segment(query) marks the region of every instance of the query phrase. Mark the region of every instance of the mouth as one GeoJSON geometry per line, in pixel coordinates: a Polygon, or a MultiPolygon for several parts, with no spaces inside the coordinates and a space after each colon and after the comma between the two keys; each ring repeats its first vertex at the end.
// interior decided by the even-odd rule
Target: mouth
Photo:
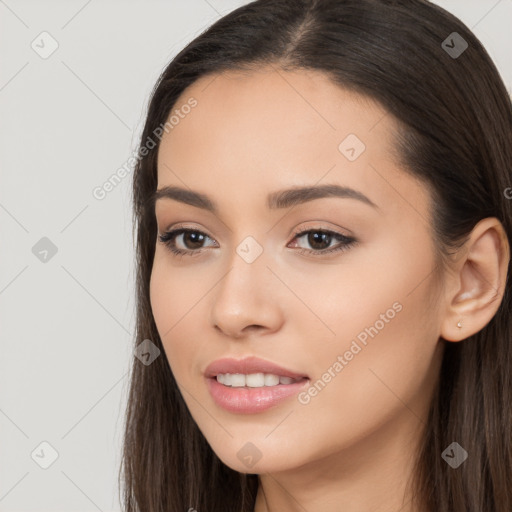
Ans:
{"type": "Polygon", "coordinates": [[[220,359],[210,364],[206,369],[204,373],[210,394],[216,404],[231,413],[246,414],[258,413],[285,403],[287,398],[297,394],[309,385],[309,377],[265,360],[254,357],[239,360],[230,358],[220,359]]]}

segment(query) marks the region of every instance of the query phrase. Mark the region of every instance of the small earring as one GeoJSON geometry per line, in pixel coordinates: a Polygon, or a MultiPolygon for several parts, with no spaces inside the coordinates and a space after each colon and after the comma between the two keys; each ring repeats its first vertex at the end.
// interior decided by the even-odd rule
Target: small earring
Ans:
{"type": "Polygon", "coordinates": [[[460,328],[462,328],[462,322],[460,319],[458,323],[457,322],[457,327],[460,328]]]}

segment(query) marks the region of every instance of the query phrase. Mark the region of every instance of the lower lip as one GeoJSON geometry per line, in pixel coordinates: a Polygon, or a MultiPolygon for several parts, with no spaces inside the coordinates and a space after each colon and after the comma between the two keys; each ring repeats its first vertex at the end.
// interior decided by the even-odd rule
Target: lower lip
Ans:
{"type": "Polygon", "coordinates": [[[210,392],[216,404],[228,411],[241,414],[249,414],[261,412],[277,405],[287,398],[291,396],[295,395],[308,385],[309,380],[305,379],[295,383],[285,385],[281,384],[274,386],[267,386],[258,388],[236,387],[228,387],[218,382],[216,378],[207,378],[207,384],[210,392]]]}

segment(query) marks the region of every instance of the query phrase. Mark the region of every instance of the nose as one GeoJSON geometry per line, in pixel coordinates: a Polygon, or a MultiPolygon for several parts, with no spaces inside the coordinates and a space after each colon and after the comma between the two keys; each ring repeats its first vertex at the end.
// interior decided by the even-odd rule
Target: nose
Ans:
{"type": "Polygon", "coordinates": [[[279,282],[267,266],[268,261],[263,254],[250,264],[240,257],[236,252],[230,260],[230,268],[215,288],[215,292],[212,294],[211,323],[214,327],[228,337],[238,339],[254,334],[262,335],[279,330],[282,325],[284,317],[282,307],[283,302],[280,298],[279,282]]]}

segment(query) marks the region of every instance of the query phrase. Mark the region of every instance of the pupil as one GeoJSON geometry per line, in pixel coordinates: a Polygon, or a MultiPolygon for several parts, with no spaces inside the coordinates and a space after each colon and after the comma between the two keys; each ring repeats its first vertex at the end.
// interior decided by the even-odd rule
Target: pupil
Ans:
{"type": "Polygon", "coordinates": [[[322,249],[326,248],[330,245],[331,237],[328,233],[316,232],[311,232],[308,236],[308,242],[313,248],[322,249]],[[321,246],[319,247],[315,244],[319,243],[319,241],[321,246]]]}
{"type": "Polygon", "coordinates": [[[200,248],[203,240],[203,235],[199,233],[189,232],[185,232],[184,237],[185,245],[189,248],[200,248]],[[188,240],[191,240],[191,243],[192,247],[188,244],[188,240]]]}

